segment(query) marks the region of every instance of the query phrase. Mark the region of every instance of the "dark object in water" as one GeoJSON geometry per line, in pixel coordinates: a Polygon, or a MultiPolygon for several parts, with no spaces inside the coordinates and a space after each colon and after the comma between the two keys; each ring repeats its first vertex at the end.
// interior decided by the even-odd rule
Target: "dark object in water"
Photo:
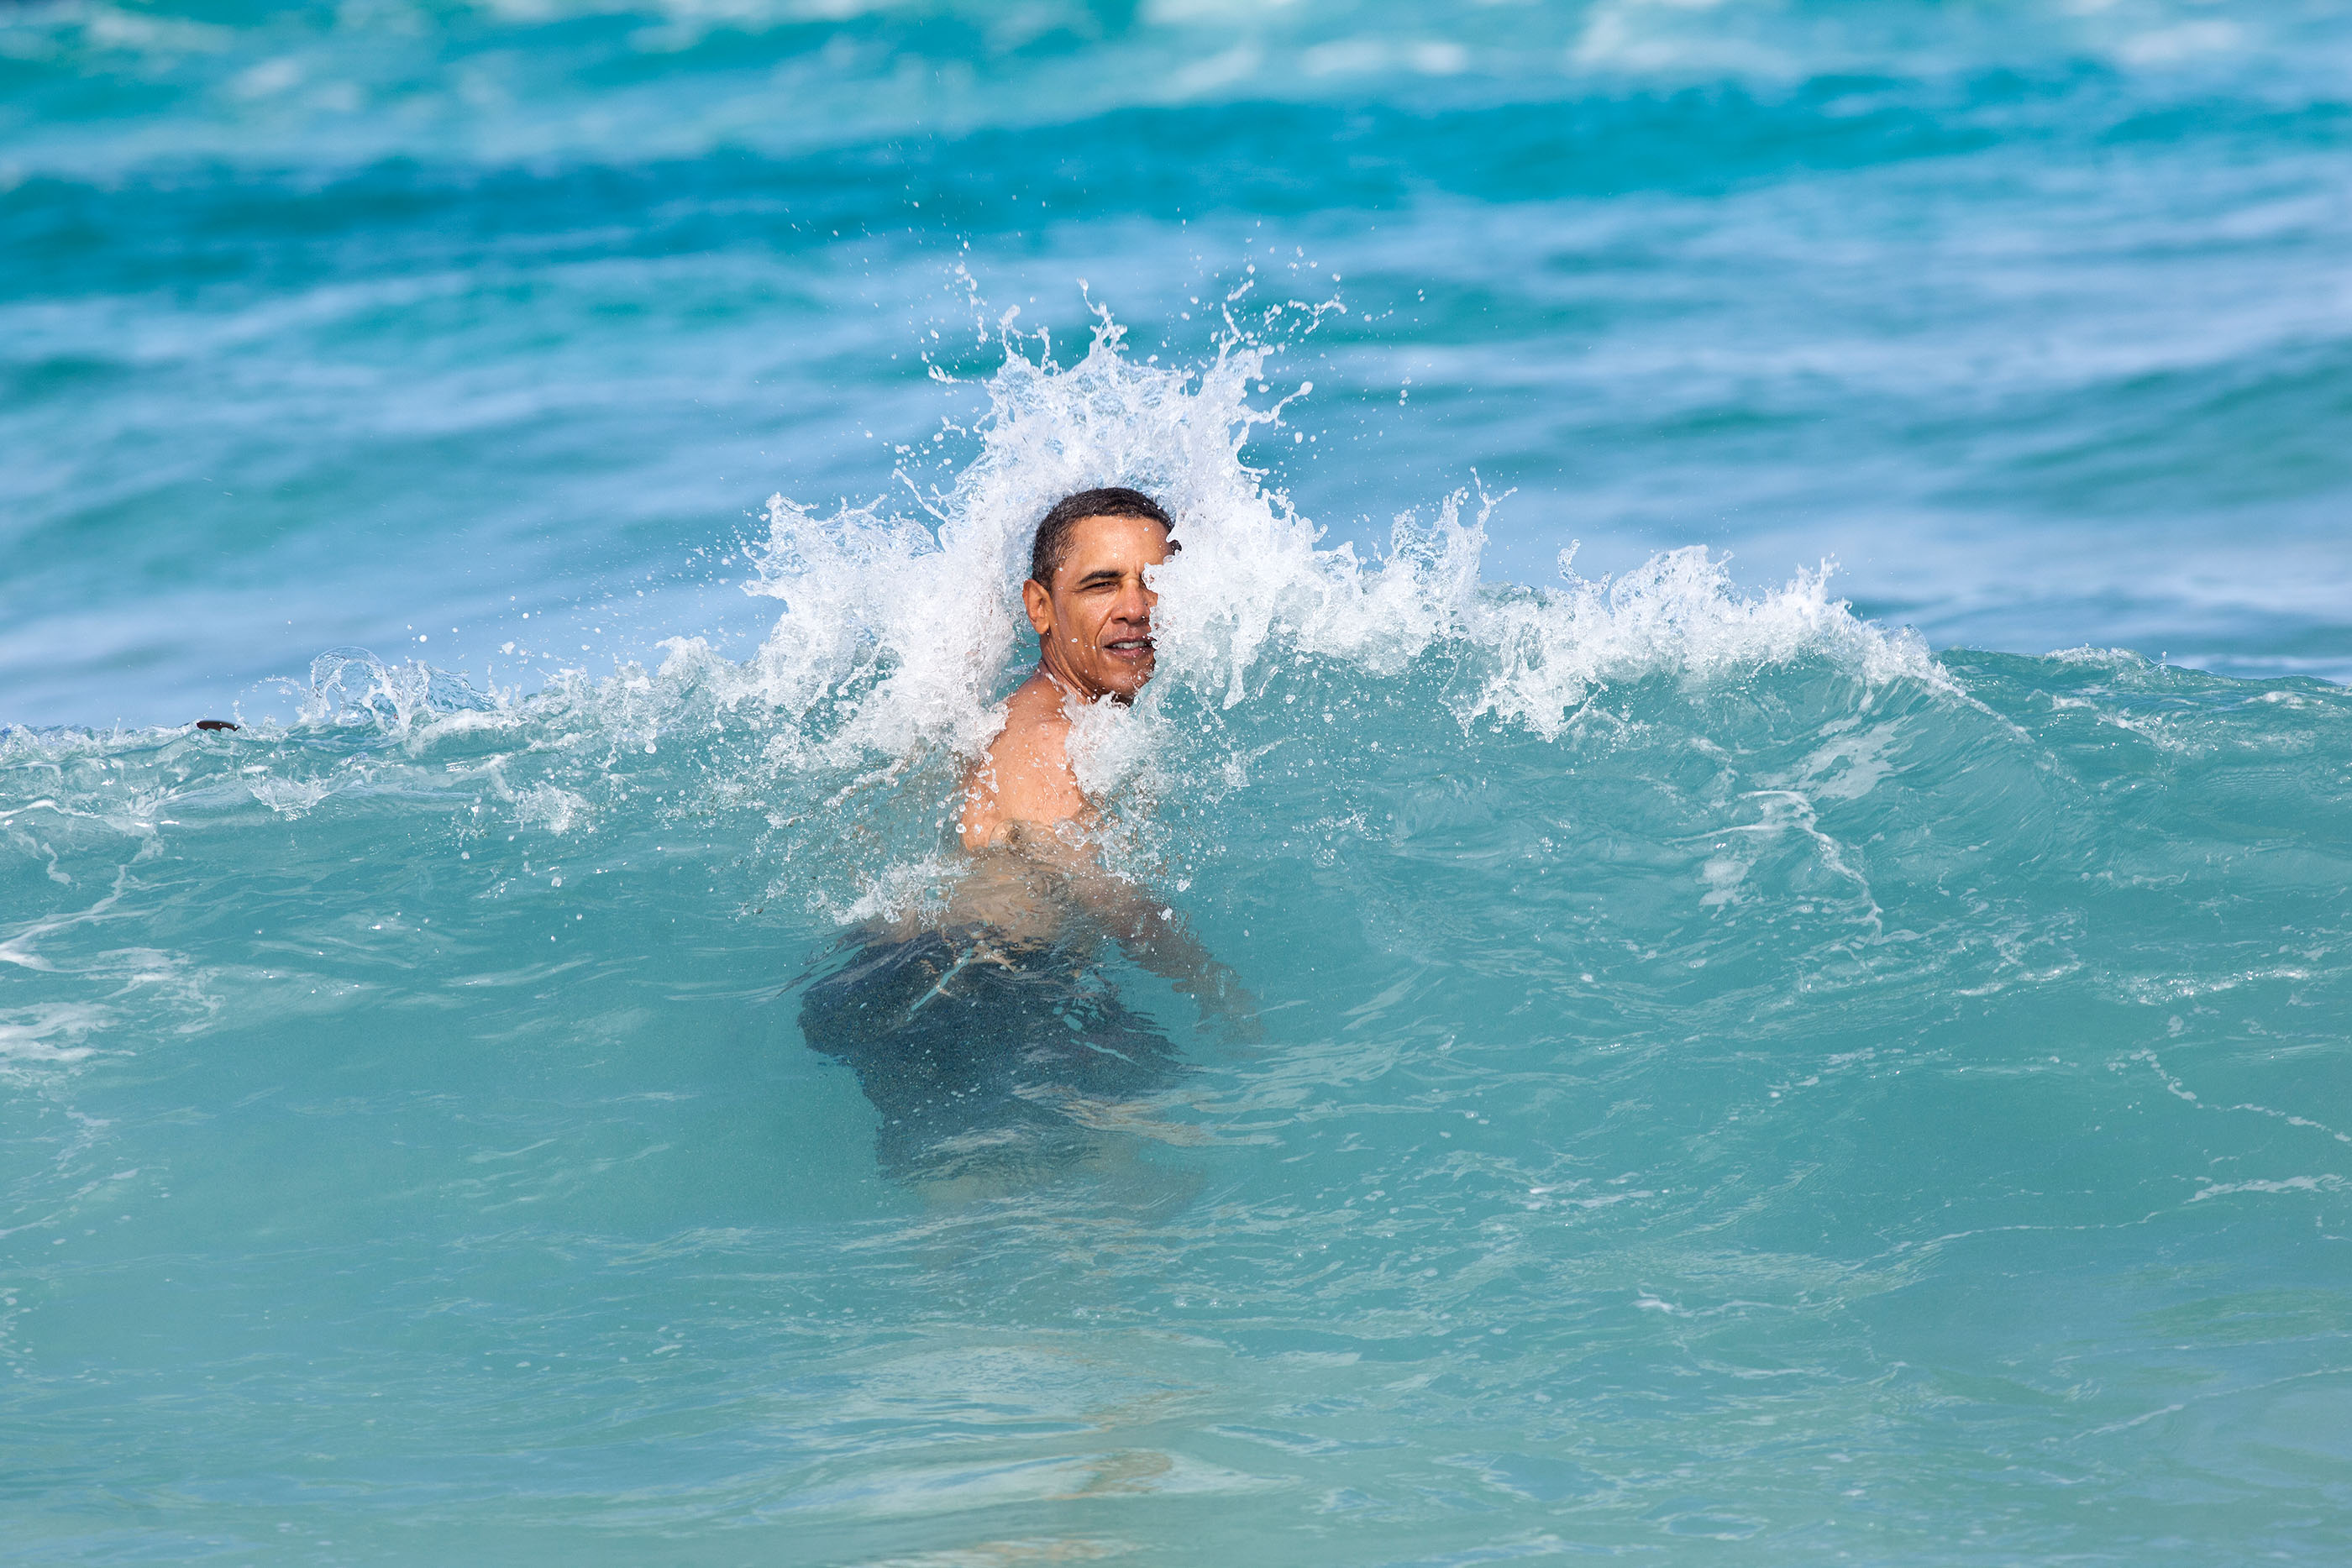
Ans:
{"type": "Polygon", "coordinates": [[[236,731],[241,727],[233,722],[215,719],[204,719],[195,722],[194,727],[201,731],[236,731]]]}
{"type": "Polygon", "coordinates": [[[900,1177],[1029,1173],[1073,1159],[1092,1145],[1084,1127],[1065,1109],[1073,1102],[1127,1099],[1164,1085],[1177,1071],[1174,1046],[1147,1020],[1130,1010],[1084,955],[1066,947],[1013,946],[980,929],[871,943],[856,950],[846,964],[806,988],[799,1019],[809,1046],[849,1064],[881,1118],[876,1154],[885,1171],[900,1177]]]}

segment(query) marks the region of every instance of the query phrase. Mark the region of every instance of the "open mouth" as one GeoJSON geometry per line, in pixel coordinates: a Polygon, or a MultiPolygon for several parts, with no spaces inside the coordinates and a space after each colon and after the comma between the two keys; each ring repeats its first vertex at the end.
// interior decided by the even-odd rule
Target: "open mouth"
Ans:
{"type": "Polygon", "coordinates": [[[1104,644],[1106,651],[1118,657],[1133,659],[1151,655],[1154,646],[1152,640],[1147,636],[1116,641],[1104,644]]]}

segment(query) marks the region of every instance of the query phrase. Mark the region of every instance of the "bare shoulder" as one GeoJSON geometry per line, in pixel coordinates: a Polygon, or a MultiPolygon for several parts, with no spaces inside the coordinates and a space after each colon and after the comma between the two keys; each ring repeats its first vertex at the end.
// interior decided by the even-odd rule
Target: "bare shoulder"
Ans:
{"type": "Polygon", "coordinates": [[[995,744],[1001,746],[1013,737],[1050,731],[1057,747],[1070,726],[1061,688],[1042,673],[1030,675],[1007,699],[1008,723],[995,744]]]}
{"type": "Polygon", "coordinates": [[[964,848],[974,852],[1000,840],[1016,823],[1053,824],[1082,815],[1087,809],[1067,759],[1068,718],[1059,688],[1041,674],[1031,677],[1007,699],[1007,724],[965,782],[965,800],[959,825],[964,848]]]}

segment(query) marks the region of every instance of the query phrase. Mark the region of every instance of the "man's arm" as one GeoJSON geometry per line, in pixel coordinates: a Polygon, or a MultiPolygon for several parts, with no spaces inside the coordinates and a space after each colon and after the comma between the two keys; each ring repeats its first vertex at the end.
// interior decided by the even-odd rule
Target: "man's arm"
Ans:
{"type": "Polygon", "coordinates": [[[1232,969],[1212,955],[1174,911],[1139,887],[1112,875],[1088,852],[1087,868],[1070,878],[1074,896],[1138,965],[1170,980],[1173,988],[1191,995],[1204,1014],[1215,1013],[1255,1029],[1255,1003],[1232,969]]]}
{"type": "Polygon", "coordinates": [[[1216,1013],[1247,1031],[1255,1029],[1255,1002],[1234,973],[1201,945],[1180,916],[1144,888],[1113,874],[1101,862],[1097,845],[1074,819],[1051,827],[1024,821],[1007,823],[996,845],[1053,872],[1065,897],[1087,918],[1118,943],[1134,963],[1171,981],[1173,988],[1192,996],[1205,1014],[1216,1013]]]}
{"type": "Polygon", "coordinates": [[[967,784],[965,807],[959,824],[963,845],[971,853],[991,849],[1013,852],[1054,873],[1069,902],[1114,938],[1135,963],[1168,979],[1203,1009],[1254,1026],[1255,1004],[1232,970],[1213,957],[1163,904],[1104,868],[1089,831],[1096,815],[1076,784],[1066,753],[1070,722],[1058,687],[1042,676],[1033,677],[1009,698],[1007,724],[967,784]]]}

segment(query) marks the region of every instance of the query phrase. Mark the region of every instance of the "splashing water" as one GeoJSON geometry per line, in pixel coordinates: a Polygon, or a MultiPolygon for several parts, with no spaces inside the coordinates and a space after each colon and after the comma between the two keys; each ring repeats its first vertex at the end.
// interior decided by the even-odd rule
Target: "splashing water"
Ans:
{"type": "MultiPolygon", "coordinates": [[[[778,789],[824,800],[834,817],[799,817],[817,836],[781,841],[784,857],[828,836],[849,796],[877,786],[884,805],[913,806],[901,854],[937,833],[962,773],[1001,727],[1009,669],[1029,658],[1016,593],[1034,522],[1062,495],[1104,484],[1134,484],[1157,496],[1177,518],[1181,552],[1154,574],[1161,672],[1134,712],[1101,704],[1079,728],[1076,765],[1097,796],[1192,792],[1244,766],[1241,752],[1189,759],[1202,778],[1144,784],[1144,758],[1177,766],[1180,740],[1225,731],[1237,706],[1265,703],[1284,670],[1309,663],[1385,683],[1439,661],[1448,673],[1433,704],[1465,729],[1486,718],[1557,740],[1609,684],[1654,676],[1707,681],[1811,658],[1836,664],[1870,687],[1902,679],[1949,686],[1915,638],[1881,632],[1826,596],[1824,571],[1752,601],[1734,590],[1724,564],[1696,547],[1671,552],[1612,582],[1576,579],[1564,553],[1559,590],[1485,589],[1478,580],[1485,522],[1463,523],[1460,495],[1444,497],[1433,518],[1398,517],[1385,555],[1365,561],[1351,544],[1322,549],[1319,530],[1242,458],[1244,442],[1313,383],[1261,408],[1249,401],[1276,350],[1234,338],[1197,372],[1134,364],[1107,313],[1085,357],[1067,370],[1013,351],[991,383],[977,458],[914,519],[873,504],[824,517],[779,496],[771,500],[754,591],[783,601],[783,612],[755,657],[739,670],[679,643],[662,677],[689,677],[728,707],[755,710],[776,727],[762,751],[778,789]]],[[[866,863],[865,894],[895,879],[866,863]]]]}

